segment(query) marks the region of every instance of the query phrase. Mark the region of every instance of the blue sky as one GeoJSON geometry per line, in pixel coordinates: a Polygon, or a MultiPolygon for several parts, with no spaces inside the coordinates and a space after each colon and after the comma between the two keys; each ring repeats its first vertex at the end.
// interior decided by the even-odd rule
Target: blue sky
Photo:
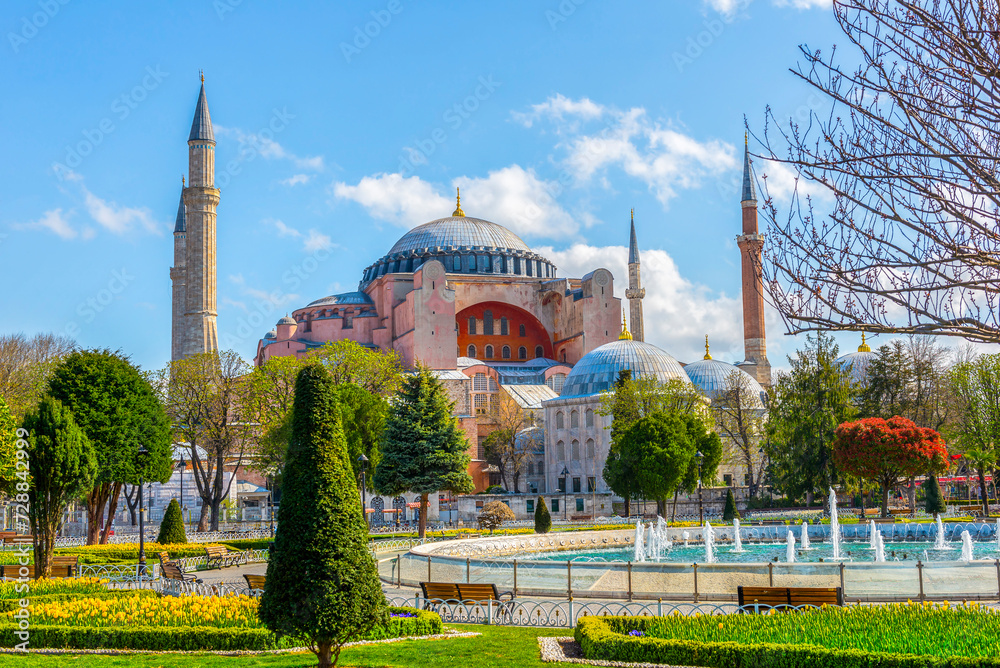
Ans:
{"type": "MultiPolygon", "coordinates": [[[[187,158],[186,141],[198,91],[198,71],[203,68],[217,145],[219,322],[221,344],[252,358],[256,341],[286,311],[328,294],[355,289],[363,268],[382,255],[407,228],[451,213],[455,185],[462,186],[464,212],[509,226],[571,277],[606,265],[623,293],[629,209],[635,207],[647,292],[646,337],[684,361],[698,359],[707,333],[717,358],[742,360],[738,251],[740,174],[744,114],[758,132],[767,104],[780,116],[799,116],[828,104],[787,72],[797,63],[799,43],[826,49],[841,40],[827,0],[677,0],[625,3],[584,0],[484,3],[390,1],[333,3],[244,0],[144,3],[37,0],[5,2],[0,17],[0,69],[7,87],[0,103],[5,159],[0,162],[0,275],[6,287],[0,312],[0,332],[72,332],[82,346],[120,348],[145,367],[160,367],[169,359],[171,232],[187,158]]],[[[772,365],[784,366],[784,354],[796,347],[772,313],[768,330],[772,365]]],[[[770,169],[772,191],[789,177],[770,169]]],[[[846,334],[841,345],[854,349],[856,337],[846,334]]]]}

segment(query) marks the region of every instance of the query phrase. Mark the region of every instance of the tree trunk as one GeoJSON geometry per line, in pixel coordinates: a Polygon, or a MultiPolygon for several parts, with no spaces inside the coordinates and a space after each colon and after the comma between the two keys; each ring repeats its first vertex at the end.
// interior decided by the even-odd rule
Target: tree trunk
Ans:
{"type": "Polygon", "coordinates": [[[131,491],[123,485],[123,489],[127,507],[130,514],[130,523],[133,527],[137,526],[137,515],[136,510],[138,503],[137,486],[132,486],[131,491]]]}
{"type": "Polygon", "coordinates": [[[885,518],[889,517],[888,508],[888,501],[889,497],[890,485],[883,483],[882,488],[882,493],[881,516],[885,518]]]}
{"type": "Polygon", "coordinates": [[[910,477],[908,484],[908,507],[911,514],[916,513],[916,490],[915,477],[910,477]]]}
{"type": "Polygon", "coordinates": [[[199,520],[197,528],[197,532],[206,532],[208,528],[210,504],[206,499],[202,498],[202,503],[199,520]]]}
{"type": "Polygon", "coordinates": [[[427,493],[420,494],[420,506],[418,530],[418,535],[420,539],[424,539],[426,534],[427,515],[428,497],[427,493]]]}
{"type": "Polygon", "coordinates": [[[332,654],[332,644],[327,642],[325,643],[317,643],[316,653],[318,661],[318,668],[332,668],[334,664],[331,662],[332,654]]]}
{"type": "Polygon", "coordinates": [[[211,511],[211,531],[215,532],[219,531],[220,521],[220,514],[222,499],[216,498],[212,498],[210,505],[211,511]]]}
{"type": "Polygon", "coordinates": [[[114,517],[117,510],[119,497],[121,491],[122,483],[116,482],[111,484],[111,490],[108,499],[107,521],[105,522],[100,535],[100,544],[107,544],[109,534],[113,527],[114,523],[114,517]]]}
{"type": "Polygon", "coordinates": [[[656,499],[657,511],[657,515],[663,517],[666,513],[665,508],[666,500],[664,499],[656,499]]]}
{"type": "Polygon", "coordinates": [[[104,517],[103,511],[107,500],[108,488],[108,484],[98,484],[86,494],[86,503],[88,516],[87,523],[87,545],[94,545],[98,543],[104,517]]]}
{"type": "Polygon", "coordinates": [[[989,504],[989,498],[985,476],[985,467],[979,467],[978,472],[982,506],[983,517],[990,517],[989,504]]]}
{"type": "Polygon", "coordinates": [[[677,501],[678,495],[678,490],[675,491],[673,499],[673,504],[671,518],[671,523],[675,522],[676,518],[677,501]]]}
{"type": "Polygon", "coordinates": [[[624,509],[626,514],[626,518],[630,518],[630,500],[628,495],[627,494],[624,498],[624,509]]]}

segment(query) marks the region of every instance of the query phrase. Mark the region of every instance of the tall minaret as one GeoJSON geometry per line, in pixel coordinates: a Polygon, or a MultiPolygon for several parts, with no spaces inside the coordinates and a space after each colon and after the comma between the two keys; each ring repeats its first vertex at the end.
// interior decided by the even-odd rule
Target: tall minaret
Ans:
{"type": "Polygon", "coordinates": [[[741,204],[742,210],[742,234],[736,238],[742,257],[742,288],[745,352],[744,369],[753,375],[761,385],[768,386],[771,381],[771,369],[766,354],[763,289],[761,265],[761,255],[763,243],[763,237],[758,230],[756,191],[746,136],[741,204]]]}
{"type": "Polygon", "coordinates": [[[174,237],[174,265],[170,270],[170,276],[172,283],[172,313],[171,360],[175,361],[183,357],[185,349],[185,321],[186,303],[185,296],[186,274],[185,270],[186,264],[186,221],[184,199],[185,182],[182,175],[182,190],[175,222],[174,237]]]}
{"type": "Polygon", "coordinates": [[[220,199],[220,191],[214,187],[214,156],[215,143],[202,75],[201,88],[189,137],[189,184],[184,193],[186,227],[185,242],[186,262],[184,356],[207,352],[218,349],[217,322],[216,235],[216,209],[220,199]]]}
{"type": "Polygon", "coordinates": [[[631,329],[632,339],[638,341],[644,341],[642,301],[645,295],[645,289],[641,287],[640,268],[640,260],[634,221],[634,209],[632,209],[628,265],[629,286],[624,293],[629,302],[631,329]]]}

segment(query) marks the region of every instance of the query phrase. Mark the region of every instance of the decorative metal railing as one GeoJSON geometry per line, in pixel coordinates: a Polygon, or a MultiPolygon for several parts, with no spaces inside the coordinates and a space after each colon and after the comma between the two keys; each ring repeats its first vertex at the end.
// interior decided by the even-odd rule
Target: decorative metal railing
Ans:
{"type": "MultiPolygon", "coordinates": [[[[258,530],[209,532],[189,532],[187,536],[189,542],[202,543],[207,543],[225,540],[256,539],[271,538],[270,529],[260,529],[258,530]]],[[[117,533],[108,537],[108,543],[112,544],[139,543],[139,533],[117,533]]],[[[66,547],[81,546],[86,544],[86,537],[79,536],[75,537],[60,537],[55,540],[55,547],[66,547]]],[[[157,530],[146,531],[146,541],[154,542],[157,536],[157,530]]]]}
{"type": "Polygon", "coordinates": [[[105,579],[112,583],[131,583],[143,581],[152,581],[159,578],[159,565],[155,563],[145,565],[145,572],[139,564],[86,564],[77,566],[76,577],[81,578],[94,578],[105,579]]]}
{"type": "Polygon", "coordinates": [[[201,583],[164,578],[159,581],[159,590],[163,595],[174,596],[190,595],[209,596],[222,596],[241,595],[259,597],[263,590],[250,588],[246,584],[234,583],[201,583]]]}

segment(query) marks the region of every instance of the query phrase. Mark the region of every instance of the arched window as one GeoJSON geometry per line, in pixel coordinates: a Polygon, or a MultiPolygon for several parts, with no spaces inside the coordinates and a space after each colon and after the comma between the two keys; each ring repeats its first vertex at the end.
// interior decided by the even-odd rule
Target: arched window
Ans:
{"type": "Polygon", "coordinates": [[[537,466],[537,474],[539,475],[543,475],[544,473],[544,464],[543,460],[539,460],[537,466]]]}
{"type": "Polygon", "coordinates": [[[476,256],[474,255],[467,256],[467,272],[476,272],[476,256]]]}
{"type": "Polygon", "coordinates": [[[505,315],[500,318],[500,335],[505,336],[509,335],[509,327],[508,320],[505,315]]]}
{"type": "Polygon", "coordinates": [[[594,427],[594,413],[591,409],[587,409],[585,413],[585,423],[586,427],[594,427]]]}
{"type": "Polygon", "coordinates": [[[529,460],[527,466],[527,475],[532,476],[536,473],[535,472],[534,462],[529,460]]]}
{"type": "Polygon", "coordinates": [[[467,356],[471,358],[475,358],[477,353],[475,345],[470,344],[467,348],[467,356]]]}
{"type": "Polygon", "coordinates": [[[567,360],[567,354],[565,349],[564,348],[561,352],[562,362],[564,362],[564,364],[567,360]]]}
{"type": "Polygon", "coordinates": [[[468,317],[468,335],[476,335],[477,331],[476,324],[476,319],[473,317],[468,317]]]}
{"type": "Polygon", "coordinates": [[[571,413],[570,426],[575,429],[579,427],[579,415],[578,411],[574,410],[571,413]]]}
{"type": "Polygon", "coordinates": [[[556,444],[556,459],[559,461],[566,461],[566,456],[565,445],[563,441],[558,441],[556,444]]]}
{"type": "Polygon", "coordinates": [[[462,262],[461,255],[455,255],[453,258],[453,271],[457,272],[461,272],[462,268],[462,262]]]}
{"type": "Polygon", "coordinates": [[[580,444],[578,440],[573,440],[571,447],[572,461],[580,461],[580,444]]]}
{"type": "Polygon", "coordinates": [[[487,345],[485,348],[485,358],[488,359],[493,359],[494,355],[494,349],[492,345],[487,345]]]}
{"type": "Polygon", "coordinates": [[[484,324],[483,329],[484,335],[494,335],[493,319],[493,315],[491,310],[484,311],[483,324],[484,324]]]}
{"type": "Polygon", "coordinates": [[[522,360],[526,360],[527,358],[527,351],[526,347],[522,346],[521,345],[518,349],[518,359],[522,360]]]}
{"type": "Polygon", "coordinates": [[[539,345],[538,344],[535,348],[535,358],[540,358],[544,357],[544,350],[543,346],[539,345]]]}
{"type": "Polygon", "coordinates": [[[556,413],[556,429],[564,429],[564,416],[561,411],[556,413]]]}
{"type": "Polygon", "coordinates": [[[524,324],[520,324],[519,327],[519,336],[522,337],[526,337],[526,327],[524,324]]]}
{"type": "Polygon", "coordinates": [[[509,346],[505,345],[502,348],[502,359],[507,360],[509,360],[511,356],[511,350],[509,346]]]}
{"type": "Polygon", "coordinates": [[[474,391],[488,391],[488,381],[487,377],[485,373],[480,372],[475,374],[474,379],[474,391]]]}
{"type": "Polygon", "coordinates": [[[593,439],[588,439],[586,443],[586,455],[589,460],[593,460],[596,456],[595,443],[593,439]]]}
{"type": "Polygon", "coordinates": [[[546,385],[550,387],[555,393],[561,393],[565,383],[566,374],[560,373],[555,373],[546,380],[546,385]]]}

